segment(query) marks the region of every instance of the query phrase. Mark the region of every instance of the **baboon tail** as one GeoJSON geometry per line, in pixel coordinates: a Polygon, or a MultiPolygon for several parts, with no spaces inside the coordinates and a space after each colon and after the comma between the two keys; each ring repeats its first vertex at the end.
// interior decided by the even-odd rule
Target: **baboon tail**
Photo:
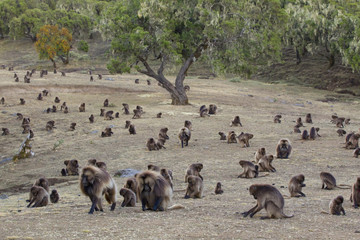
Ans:
{"type": "Polygon", "coordinates": [[[167,210],[171,210],[182,209],[186,208],[182,205],[180,204],[176,204],[172,205],[172,206],[167,208],[167,210]]]}
{"type": "Polygon", "coordinates": [[[181,143],[182,149],[184,146],[183,139],[182,141],[181,139],[181,143]]]}

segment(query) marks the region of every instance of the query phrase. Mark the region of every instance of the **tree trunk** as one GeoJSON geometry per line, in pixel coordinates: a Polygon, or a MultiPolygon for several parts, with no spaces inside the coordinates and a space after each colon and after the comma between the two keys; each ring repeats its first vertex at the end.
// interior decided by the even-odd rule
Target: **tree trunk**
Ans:
{"type": "Polygon", "coordinates": [[[332,54],[328,57],[329,63],[329,69],[334,66],[335,62],[335,58],[334,54],[332,54]]]}
{"type": "Polygon", "coordinates": [[[69,59],[68,54],[66,58],[62,57],[64,56],[60,56],[58,57],[62,60],[63,64],[69,64],[69,59]]]}
{"type": "Polygon", "coordinates": [[[297,48],[296,51],[297,64],[300,64],[302,60],[301,59],[300,53],[299,52],[297,48]]]}
{"type": "Polygon", "coordinates": [[[54,69],[58,68],[56,66],[56,61],[55,63],[54,59],[50,58],[50,59],[53,64],[54,69]]]}

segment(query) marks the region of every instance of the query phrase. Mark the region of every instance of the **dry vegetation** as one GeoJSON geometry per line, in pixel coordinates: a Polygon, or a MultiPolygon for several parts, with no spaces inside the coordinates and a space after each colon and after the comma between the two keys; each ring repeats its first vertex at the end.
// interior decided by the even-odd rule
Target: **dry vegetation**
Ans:
{"type": "MultiPolygon", "coordinates": [[[[188,95],[192,105],[175,107],[170,104],[169,95],[153,81],[151,86],[147,86],[145,77],[132,75],[110,76],[114,81],[100,80],[90,83],[88,74],[69,73],[65,78],[52,73],[41,79],[37,73],[28,84],[14,82],[12,72],[0,70],[0,97],[5,96],[6,104],[0,106],[0,127],[9,127],[11,135],[0,137],[0,158],[4,159],[16,153],[25,136],[22,132],[21,123],[14,115],[18,112],[31,119],[31,125],[35,135],[32,144],[35,157],[0,164],[0,194],[5,194],[9,197],[0,200],[1,239],[184,239],[192,238],[251,239],[286,239],[359,239],[359,210],[352,208],[349,200],[350,190],[321,190],[320,171],[329,171],[336,177],[339,184],[353,184],[359,174],[359,160],[352,157],[352,151],[343,149],[344,137],[337,137],[336,128],[330,121],[330,115],[336,112],[340,116],[351,117],[351,124],[345,127],[345,131],[357,131],[360,125],[359,102],[353,97],[344,102],[322,102],[330,92],[295,86],[272,85],[251,81],[242,81],[235,83],[219,79],[198,79],[194,77],[185,80],[192,87],[188,95]],[[184,191],[174,192],[173,203],[183,204],[186,209],[163,212],[142,212],[139,202],[135,208],[120,208],[121,198],[118,194],[118,204],[114,212],[109,212],[109,205],[105,204],[104,213],[97,212],[89,216],[90,200],[80,194],[77,177],[62,177],[60,173],[64,160],[77,159],[83,167],[90,158],[106,162],[109,172],[113,175],[117,170],[130,168],[144,171],[149,163],[174,170],[174,190],[185,189],[184,177],[186,168],[192,163],[201,162],[204,166],[202,173],[205,186],[204,199],[184,199],[184,191]],[[303,191],[308,197],[285,199],[285,214],[294,214],[295,218],[280,220],[259,220],[266,214],[264,210],[255,215],[253,219],[242,217],[240,213],[249,209],[255,205],[255,201],[246,189],[253,183],[269,183],[277,187],[283,194],[288,195],[287,184],[291,177],[300,173],[304,173],[306,186],[303,191]],[[264,146],[268,153],[275,153],[276,142],[283,137],[289,138],[293,144],[293,152],[289,160],[275,159],[273,163],[278,172],[255,179],[237,179],[242,170],[238,160],[253,160],[255,151],[264,146]],[[51,181],[51,189],[56,188],[60,195],[60,203],[41,208],[26,209],[26,201],[31,184],[42,175],[51,181]],[[99,115],[103,102],[107,97],[113,106],[106,109],[121,112],[123,102],[129,103],[131,111],[137,105],[143,106],[145,113],[141,119],[132,120],[130,116],[123,115],[111,121],[106,121],[99,115]],[[305,113],[312,113],[314,124],[305,124],[308,130],[312,126],[320,127],[321,138],[314,141],[300,141],[300,135],[291,133],[297,117],[305,118],[305,113]],[[248,148],[242,148],[237,144],[229,144],[219,140],[218,131],[249,132],[255,134],[248,148]],[[166,144],[167,149],[149,152],[145,146],[147,137],[156,137],[161,127],[168,127],[170,139],[166,144]],[[329,201],[339,195],[344,195],[346,216],[335,216],[320,214],[321,210],[328,210],[329,201]],[[176,135],[186,119],[193,122],[192,138],[187,148],[182,149],[176,135]],[[56,95],[70,107],[69,115],[61,112],[47,114],[42,111],[53,105],[56,95]],[[198,109],[203,104],[216,104],[219,109],[217,115],[206,118],[199,118],[198,109]],[[126,120],[131,120],[136,126],[137,134],[132,136],[124,126],[126,120]],[[100,134],[107,126],[113,126],[114,136],[101,139],[100,134]],[[240,116],[243,127],[229,127],[230,122],[236,114],[240,116]],[[35,99],[42,89],[48,89],[51,95],[41,101],[35,99]],[[213,195],[217,181],[223,184],[224,195],[213,195]],[[54,120],[57,128],[50,132],[44,130],[48,120],[54,120]],[[272,117],[282,113],[282,124],[274,124],[272,117]],[[80,113],[77,108],[82,102],[86,102],[86,112],[80,113]],[[95,114],[95,124],[90,124],[88,120],[89,114],[95,114]],[[77,122],[76,131],[68,131],[71,122],[77,122]],[[20,96],[26,100],[26,106],[19,105],[20,96]],[[164,113],[161,119],[154,118],[158,112],[164,113]],[[134,84],[134,78],[140,78],[140,84],[134,84]],[[53,150],[55,144],[62,140],[61,144],[53,150]]],[[[119,189],[127,179],[115,177],[119,189]]],[[[18,71],[21,80],[26,71],[18,71]]]]}

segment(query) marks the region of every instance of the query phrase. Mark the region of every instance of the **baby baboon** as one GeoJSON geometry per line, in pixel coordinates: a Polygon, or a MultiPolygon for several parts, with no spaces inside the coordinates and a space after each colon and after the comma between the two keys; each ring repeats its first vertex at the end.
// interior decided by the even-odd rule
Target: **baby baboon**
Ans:
{"type": "Polygon", "coordinates": [[[135,84],[139,84],[139,79],[135,79],[135,84]]]}
{"type": "Polygon", "coordinates": [[[125,188],[121,188],[120,192],[119,190],[120,195],[124,197],[124,199],[121,205],[121,207],[135,207],[136,200],[136,196],[134,192],[130,189],[125,188]]]}
{"type": "Polygon", "coordinates": [[[159,150],[159,148],[154,139],[155,138],[149,138],[147,141],[146,147],[147,147],[149,151],[155,150],[159,150]]]}
{"type": "Polygon", "coordinates": [[[74,131],[75,129],[76,123],[71,123],[70,128],[71,131],[74,131]]]}
{"type": "Polygon", "coordinates": [[[352,186],[344,185],[345,184],[336,185],[336,181],[335,177],[331,174],[327,172],[321,172],[320,175],[320,177],[322,181],[322,189],[331,190],[335,188],[346,189],[350,189],[348,188],[343,188],[339,186],[345,186],[350,187],[352,186]]]}
{"type": "Polygon", "coordinates": [[[129,132],[131,135],[135,135],[136,133],[135,125],[134,124],[130,124],[129,128],[129,132]]]}
{"type": "Polygon", "coordinates": [[[9,129],[7,128],[2,128],[3,134],[2,132],[2,136],[9,135],[10,133],[9,129]]]}
{"type": "Polygon", "coordinates": [[[94,79],[93,76],[90,76],[90,80],[91,82],[95,80],[94,79]]]}
{"type": "Polygon", "coordinates": [[[66,105],[66,102],[62,102],[64,103],[61,105],[60,111],[64,111],[62,110],[65,109],[66,105]]]}
{"type": "MultiPolygon", "coordinates": [[[[225,134],[226,133],[221,132],[218,132],[218,133],[220,136],[220,140],[227,140],[227,138],[225,134]]],[[[235,138],[235,140],[236,140],[236,139],[235,138]]]]}
{"type": "Polygon", "coordinates": [[[272,162],[274,158],[273,155],[266,155],[268,156],[264,156],[260,159],[258,165],[259,163],[259,171],[264,172],[276,172],[276,169],[272,166],[272,162]]]}
{"type": "Polygon", "coordinates": [[[161,118],[162,117],[162,113],[160,111],[156,116],[157,118],[161,118]]]}
{"type": "Polygon", "coordinates": [[[283,138],[285,139],[280,139],[277,145],[276,151],[277,157],[277,158],[286,159],[290,156],[292,150],[291,143],[289,139],[283,138]]]}
{"type": "Polygon", "coordinates": [[[32,186],[30,190],[30,202],[27,206],[28,208],[33,204],[32,208],[36,207],[40,207],[47,206],[48,202],[49,196],[48,192],[42,187],[38,186],[32,186]]]}
{"type": "Polygon", "coordinates": [[[100,109],[100,116],[105,116],[105,109],[100,109]]]}
{"type": "Polygon", "coordinates": [[[217,108],[218,107],[214,104],[210,104],[209,107],[209,109],[208,114],[212,114],[210,115],[216,114],[217,108]]]}
{"type": "Polygon", "coordinates": [[[96,164],[97,160],[95,159],[89,159],[87,163],[87,164],[92,166],[96,166],[96,164]]]}
{"type": "Polygon", "coordinates": [[[85,112],[85,103],[82,103],[79,107],[79,112],[85,112]]]}
{"type": "Polygon", "coordinates": [[[266,155],[266,151],[265,148],[259,148],[255,154],[255,162],[258,163],[261,158],[266,155]]]}
{"type": "Polygon", "coordinates": [[[129,105],[125,103],[121,104],[123,105],[123,109],[121,110],[124,110],[124,114],[128,115],[129,113],[129,105]]]}
{"type": "Polygon", "coordinates": [[[66,105],[63,112],[66,114],[69,112],[69,109],[66,105]]]}
{"type": "Polygon", "coordinates": [[[52,203],[56,203],[58,202],[60,198],[58,193],[57,190],[54,189],[54,191],[53,189],[50,195],[50,200],[52,203]]]}
{"type": "Polygon", "coordinates": [[[62,176],[80,175],[79,174],[79,165],[77,160],[73,159],[74,160],[65,160],[64,163],[66,165],[66,169],[62,169],[61,172],[62,176]]]}
{"type": "Polygon", "coordinates": [[[21,113],[17,113],[17,118],[15,119],[20,120],[24,119],[23,118],[23,115],[21,113]]]}
{"type": "Polygon", "coordinates": [[[224,194],[223,193],[221,182],[218,182],[215,189],[215,193],[216,195],[220,194],[224,194]]]}
{"type": "Polygon", "coordinates": [[[172,178],[171,174],[168,172],[172,172],[171,171],[166,169],[162,169],[161,168],[160,173],[165,179],[169,184],[173,190],[173,185],[172,178]]]}
{"type": "Polygon", "coordinates": [[[133,110],[134,114],[132,118],[135,119],[137,119],[141,117],[142,112],[140,110],[136,109],[133,110]]]}
{"type": "Polygon", "coordinates": [[[234,131],[230,131],[227,136],[227,142],[228,144],[233,143],[237,143],[237,137],[234,131]]]}
{"type": "Polygon", "coordinates": [[[303,187],[307,186],[303,183],[305,179],[305,178],[303,174],[299,174],[291,178],[291,179],[288,186],[289,191],[291,195],[291,197],[303,197],[307,196],[303,193],[302,192],[302,187],[303,187]]]}
{"type": "Polygon", "coordinates": [[[191,121],[185,120],[184,125],[184,127],[188,128],[191,132],[192,129],[192,125],[191,121]]]}
{"type": "Polygon", "coordinates": [[[160,172],[160,167],[157,166],[152,164],[150,164],[146,167],[148,167],[148,170],[159,172],[160,172]]]}
{"type": "Polygon", "coordinates": [[[360,148],[358,147],[354,150],[353,155],[353,157],[358,158],[358,157],[360,153],[360,148]]]}
{"type": "Polygon", "coordinates": [[[89,118],[90,123],[94,123],[94,115],[92,113],[91,116],[89,118]]]}
{"type": "Polygon", "coordinates": [[[3,96],[0,101],[0,104],[3,104],[1,105],[5,104],[5,98],[3,96]]]}
{"type": "Polygon", "coordinates": [[[338,136],[342,136],[347,133],[346,132],[346,131],[342,129],[339,129],[337,130],[338,136]]]}
{"type": "Polygon", "coordinates": [[[346,143],[345,146],[346,149],[356,149],[358,146],[359,139],[360,137],[360,133],[354,133],[352,134],[351,134],[349,138],[348,138],[349,134],[347,137],[348,139],[346,143]]]}
{"type": "Polygon", "coordinates": [[[111,129],[112,128],[107,127],[106,129],[105,127],[105,131],[101,133],[101,137],[111,137],[111,136],[113,133],[111,129]]]}
{"type": "Polygon", "coordinates": [[[168,128],[164,127],[166,128],[161,128],[159,134],[159,138],[161,138],[165,140],[168,140],[169,138],[169,136],[167,134],[168,128]]]}
{"type": "Polygon", "coordinates": [[[304,130],[301,137],[302,140],[308,140],[309,139],[309,135],[307,130],[304,130]]]}
{"type": "Polygon", "coordinates": [[[191,136],[191,132],[188,128],[185,127],[181,128],[179,133],[178,136],[181,142],[182,149],[184,146],[185,143],[185,146],[188,146],[188,141],[190,140],[191,136]]]}
{"type": "Polygon", "coordinates": [[[296,120],[296,124],[300,126],[301,127],[305,126],[303,125],[301,117],[300,117],[296,120]]]}
{"type": "Polygon", "coordinates": [[[357,179],[355,183],[353,184],[352,188],[351,197],[350,195],[350,200],[353,204],[354,209],[355,208],[358,208],[360,204],[360,177],[357,177],[357,179]]]}
{"type": "Polygon", "coordinates": [[[242,173],[237,177],[240,178],[256,178],[258,175],[259,170],[257,165],[255,165],[251,162],[250,161],[240,160],[239,163],[240,165],[243,169],[243,173],[242,173]]]}
{"type": "Polygon", "coordinates": [[[253,134],[248,133],[244,133],[242,131],[238,137],[237,136],[240,145],[243,147],[250,147],[249,140],[253,138],[253,134]]]}
{"type": "Polygon", "coordinates": [[[46,125],[46,130],[49,131],[53,130],[53,128],[57,128],[55,126],[55,121],[51,120],[52,121],[48,121],[46,125]]]}
{"type": "Polygon", "coordinates": [[[42,94],[40,92],[37,98],[37,100],[43,100],[42,94]]]}
{"type": "Polygon", "coordinates": [[[21,105],[25,105],[26,101],[22,98],[20,98],[20,103],[21,105]]]}
{"type": "Polygon", "coordinates": [[[147,85],[151,85],[151,82],[148,78],[147,83],[147,85]]]}
{"type": "Polygon", "coordinates": [[[240,122],[240,117],[239,116],[235,116],[233,121],[231,122],[230,126],[241,126],[242,128],[241,120],[240,122]]]}
{"type": "Polygon", "coordinates": [[[131,126],[131,121],[128,121],[128,119],[125,123],[125,129],[129,128],[130,124],[131,126]]]}
{"type": "Polygon", "coordinates": [[[109,100],[107,99],[106,98],[103,104],[104,107],[108,107],[109,103],[109,100]]]}
{"type": "Polygon", "coordinates": [[[119,118],[119,112],[116,112],[115,114],[115,118],[119,118]]]}
{"type": "Polygon", "coordinates": [[[104,120],[105,119],[106,120],[110,120],[114,119],[113,115],[112,117],[113,111],[107,111],[105,114],[104,120]]]}
{"type": "Polygon", "coordinates": [[[201,178],[203,181],[203,177],[200,174],[200,173],[203,168],[203,164],[199,163],[193,163],[195,164],[191,164],[188,168],[186,172],[185,179],[185,183],[188,182],[188,177],[192,175],[197,176],[201,178]]]}
{"type": "Polygon", "coordinates": [[[311,140],[315,140],[316,139],[314,138],[321,137],[318,133],[319,132],[319,128],[312,127],[310,130],[310,134],[309,137],[311,140]]]}
{"type": "Polygon", "coordinates": [[[202,198],[203,190],[203,182],[201,178],[197,176],[192,175],[188,177],[188,186],[185,195],[184,199],[193,198],[202,198]]]}
{"type": "Polygon", "coordinates": [[[101,80],[102,78],[102,74],[98,74],[98,79],[101,80]]]}
{"type": "Polygon", "coordinates": [[[330,214],[335,215],[341,215],[341,211],[345,216],[345,211],[343,207],[342,208],[342,204],[344,200],[344,198],[340,195],[339,195],[330,202],[329,206],[330,214]]]}
{"type": "Polygon", "coordinates": [[[57,97],[56,96],[54,102],[56,103],[60,103],[60,99],[57,97]]]}
{"type": "Polygon", "coordinates": [[[305,122],[308,123],[313,123],[312,120],[311,114],[309,112],[306,116],[305,122]]]}
{"type": "Polygon", "coordinates": [[[92,203],[92,205],[90,209],[89,214],[93,214],[94,210],[98,210],[103,211],[102,204],[102,195],[105,195],[105,198],[109,204],[112,204],[110,210],[113,211],[116,206],[116,196],[117,188],[115,183],[111,176],[107,172],[100,169],[96,167],[91,166],[87,166],[82,169],[80,180],[80,188],[83,194],[89,197],[92,203]]]}
{"type": "Polygon", "coordinates": [[[276,115],[274,118],[274,123],[281,123],[281,121],[282,115],[276,115]]]}
{"type": "Polygon", "coordinates": [[[294,215],[288,216],[283,213],[284,199],[281,193],[274,187],[270,185],[266,184],[252,184],[249,189],[250,195],[253,195],[257,202],[256,206],[252,208],[248,211],[242,213],[243,217],[247,217],[250,213],[250,217],[252,217],[263,208],[267,211],[268,215],[267,217],[263,217],[260,219],[277,218],[290,218],[294,215]]]}
{"type": "Polygon", "coordinates": [[[190,90],[190,86],[189,85],[185,85],[184,88],[185,92],[191,91],[190,90]]]}

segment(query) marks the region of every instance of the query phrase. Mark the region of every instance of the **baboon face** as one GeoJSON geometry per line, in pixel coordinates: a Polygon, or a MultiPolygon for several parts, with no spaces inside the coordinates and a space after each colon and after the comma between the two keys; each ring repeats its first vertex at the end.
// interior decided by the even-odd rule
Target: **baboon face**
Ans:
{"type": "Polygon", "coordinates": [[[288,145],[288,141],[286,140],[281,140],[281,143],[280,144],[282,149],[286,148],[284,149],[286,149],[288,145]]]}
{"type": "Polygon", "coordinates": [[[95,180],[95,178],[94,174],[88,171],[84,171],[82,175],[81,176],[81,180],[84,187],[89,187],[87,186],[93,185],[93,184],[95,180]]]}
{"type": "Polygon", "coordinates": [[[70,163],[72,166],[78,168],[79,167],[78,162],[77,160],[71,160],[70,163]]]}
{"type": "Polygon", "coordinates": [[[253,195],[256,200],[257,198],[255,195],[255,193],[257,189],[257,187],[253,185],[252,186],[251,185],[249,189],[250,195],[253,195]]]}
{"type": "Polygon", "coordinates": [[[272,162],[274,158],[274,156],[273,155],[269,155],[268,158],[269,162],[272,162]]]}
{"type": "Polygon", "coordinates": [[[260,152],[263,156],[264,154],[265,156],[266,152],[265,148],[261,148],[260,152]]]}
{"type": "Polygon", "coordinates": [[[335,200],[336,203],[338,204],[342,204],[344,200],[342,196],[338,196],[335,200]]]}
{"type": "Polygon", "coordinates": [[[196,167],[195,167],[198,172],[200,172],[203,167],[203,164],[197,164],[196,167]]]}
{"type": "Polygon", "coordinates": [[[124,196],[126,192],[126,189],[122,188],[120,191],[120,195],[124,196]]]}

